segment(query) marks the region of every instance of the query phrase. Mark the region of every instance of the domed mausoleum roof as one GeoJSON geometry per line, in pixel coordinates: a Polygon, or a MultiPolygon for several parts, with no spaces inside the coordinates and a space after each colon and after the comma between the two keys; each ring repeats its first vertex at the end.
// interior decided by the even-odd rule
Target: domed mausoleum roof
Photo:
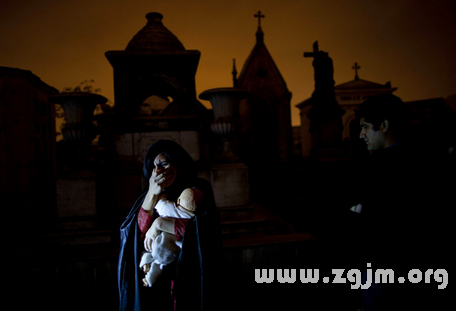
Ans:
{"type": "Polygon", "coordinates": [[[163,15],[157,12],[147,13],[146,17],[148,21],[146,25],[133,37],[126,47],[126,51],[185,51],[185,48],[175,35],[162,24],[163,15]]]}

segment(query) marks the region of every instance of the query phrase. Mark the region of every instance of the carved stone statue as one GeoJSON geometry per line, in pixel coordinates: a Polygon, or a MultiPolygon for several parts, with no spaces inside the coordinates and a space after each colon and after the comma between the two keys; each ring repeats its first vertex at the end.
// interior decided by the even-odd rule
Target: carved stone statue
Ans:
{"type": "Polygon", "coordinates": [[[334,85],[335,84],[333,76],[334,72],[332,59],[329,57],[327,52],[320,51],[318,47],[318,40],[313,45],[313,52],[305,52],[303,57],[313,57],[314,59],[312,64],[314,68],[315,85],[315,89],[312,95],[311,102],[312,107],[308,115],[310,121],[310,125],[309,129],[312,136],[312,147],[310,153],[322,159],[324,157],[336,157],[343,155],[342,138],[342,129],[343,131],[342,120],[343,110],[338,104],[335,96],[334,85]]]}
{"type": "Polygon", "coordinates": [[[318,99],[326,99],[335,100],[334,89],[334,85],[335,83],[333,77],[334,72],[332,59],[329,57],[327,52],[320,51],[318,45],[318,40],[313,45],[313,52],[305,52],[303,57],[313,57],[314,59],[312,64],[314,68],[315,74],[314,73],[315,81],[315,90],[312,96],[318,99]]]}

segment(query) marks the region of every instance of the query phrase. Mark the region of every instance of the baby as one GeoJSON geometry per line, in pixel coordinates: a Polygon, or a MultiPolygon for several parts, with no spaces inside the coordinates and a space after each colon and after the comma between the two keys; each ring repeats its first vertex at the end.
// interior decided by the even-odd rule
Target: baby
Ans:
{"type": "MultiPolygon", "coordinates": [[[[141,259],[140,266],[146,274],[145,278],[143,280],[143,285],[150,287],[153,285],[162,272],[163,267],[174,261],[179,255],[182,245],[182,241],[177,241],[175,235],[164,232],[160,232],[152,242],[152,251],[144,253],[141,259]]],[[[155,207],[160,217],[167,217],[188,219],[194,216],[197,208],[203,201],[203,194],[197,188],[187,188],[182,192],[177,201],[177,204],[162,197],[158,202],[155,207]]]]}

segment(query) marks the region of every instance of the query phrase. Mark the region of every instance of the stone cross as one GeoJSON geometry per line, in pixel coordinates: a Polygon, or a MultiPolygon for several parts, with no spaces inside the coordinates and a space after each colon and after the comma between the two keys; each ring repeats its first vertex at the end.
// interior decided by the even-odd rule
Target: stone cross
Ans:
{"type": "Polygon", "coordinates": [[[262,14],[261,15],[261,11],[258,11],[258,14],[256,14],[253,16],[258,18],[258,27],[261,27],[261,18],[263,18],[266,16],[262,14]]]}
{"type": "Polygon", "coordinates": [[[318,45],[318,41],[315,41],[313,45],[313,52],[306,52],[304,53],[304,57],[316,57],[318,55],[319,49],[318,45]]]}
{"type": "Polygon", "coordinates": [[[315,90],[312,96],[314,97],[329,98],[330,103],[331,102],[335,101],[334,92],[333,65],[332,60],[329,56],[327,52],[319,50],[318,41],[315,41],[313,45],[313,52],[305,52],[303,57],[314,58],[312,64],[314,68],[315,90]]]}
{"type": "Polygon", "coordinates": [[[358,73],[358,69],[360,69],[360,67],[356,61],[354,65],[354,66],[351,68],[355,70],[355,80],[358,80],[359,78],[358,73]]]}

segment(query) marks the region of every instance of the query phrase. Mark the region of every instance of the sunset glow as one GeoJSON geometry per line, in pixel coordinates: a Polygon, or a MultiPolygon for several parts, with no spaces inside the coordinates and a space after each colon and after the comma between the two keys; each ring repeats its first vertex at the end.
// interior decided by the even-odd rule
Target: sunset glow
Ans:
{"type": "Polygon", "coordinates": [[[303,57],[303,52],[311,50],[313,42],[319,41],[320,49],[328,52],[334,63],[334,77],[337,85],[354,79],[356,73],[352,68],[356,61],[359,65],[358,74],[360,78],[379,83],[391,82],[398,90],[394,93],[406,101],[449,96],[456,93],[456,61],[454,54],[456,47],[456,3],[450,0],[428,1],[355,1],[297,1],[293,0],[277,1],[210,1],[206,0],[186,1],[171,0],[161,1],[86,1],[60,1],[44,0],[39,2],[30,0],[8,1],[2,0],[0,14],[0,65],[31,71],[46,83],[60,90],[88,79],[94,79],[96,88],[102,89],[100,93],[114,103],[113,78],[112,68],[104,54],[107,50],[123,50],[131,39],[146,23],[145,15],[150,12],[163,13],[163,24],[177,36],[187,50],[200,50],[201,57],[196,75],[196,95],[210,88],[232,87],[232,65],[235,58],[239,73],[253,47],[258,23],[254,15],[260,10],[265,16],[261,22],[266,45],[292,93],[292,125],[299,125],[299,111],[295,105],[311,96],[314,86],[312,60],[303,57]]]}

